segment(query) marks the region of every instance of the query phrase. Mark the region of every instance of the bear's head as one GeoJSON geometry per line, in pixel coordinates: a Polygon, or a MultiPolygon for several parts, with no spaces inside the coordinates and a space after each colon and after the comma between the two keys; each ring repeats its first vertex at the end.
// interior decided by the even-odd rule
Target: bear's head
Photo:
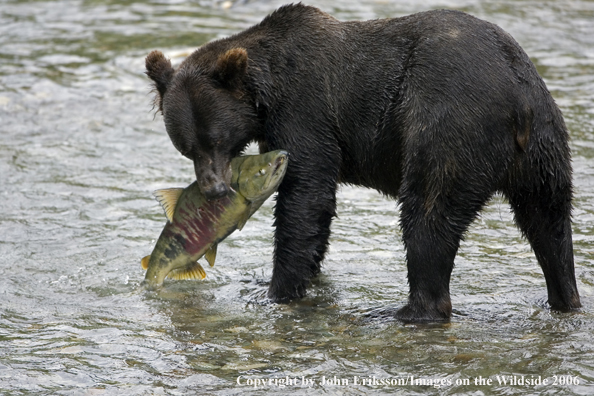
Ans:
{"type": "Polygon", "coordinates": [[[258,125],[256,108],[246,92],[246,80],[248,64],[247,51],[241,47],[220,51],[200,49],[185,60],[177,70],[173,69],[170,61],[159,51],[153,51],[146,57],[146,73],[153,81],[157,92],[155,102],[163,116],[167,132],[175,148],[183,155],[193,161],[198,184],[203,194],[209,199],[220,198],[228,193],[231,176],[230,163],[231,159],[240,154],[250,141],[254,140],[258,125]]]}

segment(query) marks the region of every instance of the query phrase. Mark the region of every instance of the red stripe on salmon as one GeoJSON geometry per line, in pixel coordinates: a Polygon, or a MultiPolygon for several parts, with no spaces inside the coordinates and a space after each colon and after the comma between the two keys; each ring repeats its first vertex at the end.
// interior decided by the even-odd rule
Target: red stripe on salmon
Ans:
{"type": "Polygon", "coordinates": [[[219,221],[226,208],[232,204],[232,200],[229,196],[213,201],[208,201],[200,207],[196,207],[194,203],[189,202],[185,208],[179,208],[180,221],[175,224],[176,231],[183,235],[185,241],[184,248],[188,254],[193,255],[199,254],[204,248],[215,241],[219,221]]]}

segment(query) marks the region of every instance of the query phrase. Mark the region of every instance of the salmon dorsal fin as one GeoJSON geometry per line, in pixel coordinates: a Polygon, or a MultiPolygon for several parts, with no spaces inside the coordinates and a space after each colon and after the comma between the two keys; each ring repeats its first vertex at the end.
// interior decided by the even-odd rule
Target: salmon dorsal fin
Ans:
{"type": "Polygon", "coordinates": [[[217,251],[217,244],[213,244],[209,250],[205,253],[205,257],[211,267],[213,267],[215,263],[217,251]]]}
{"type": "Polygon", "coordinates": [[[173,270],[167,275],[167,278],[177,280],[195,279],[200,280],[204,279],[207,276],[202,266],[198,262],[194,262],[185,266],[185,267],[173,270]]]}
{"type": "Polygon", "coordinates": [[[148,268],[151,255],[150,255],[143,257],[141,260],[141,265],[144,270],[147,270],[148,268]]]}
{"type": "Polygon", "coordinates": [[[162,189],[154,191],[154,195],[163,208],[165,212],[166,217],[169,222],[173,222],[173,217],[178,200],[184,190],[183,188],[170,188],[168,189],[162,189]]]}

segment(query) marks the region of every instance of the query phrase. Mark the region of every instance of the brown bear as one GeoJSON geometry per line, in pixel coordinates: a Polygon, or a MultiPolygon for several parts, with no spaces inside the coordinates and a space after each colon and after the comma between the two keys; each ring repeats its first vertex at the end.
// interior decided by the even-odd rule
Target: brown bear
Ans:
{"type": "Polygon", "coordinates": [[[201,46],[175,70],[161,52],[153,51],[146,59],[146,69],[158,93],[156,101],[174,146],[194,163],[196,178],[204,195],[214,200],[229,192],[229,162],[251,142],[259,142],[261,150],[284,149],[290,153],[289,168],[278,192],[275,210],[275,244],[273,273],[268,295],[276,303],[304,297],[309,280],[318,273],[329,243],[331,220],[335,216],[337,183],[345,183],[373,188],[398,200],[401,205],[401,225],[406,252],[410,291],[408,304],[391,314],[404,321],[446,321],[451,314],[449,282],[460,241],[468,227],[493,194],[499,192],[509,199],[518,227],[529,240],[545,276],[550,307],[563,311],[581,307],[575,280],[571,231],[572,174],[567,130],[559,110],[531,61],[512,37],[497,26],[461,12],[444,10],[424,12],[400,18],[344,23],[315,8],[298,4],[281,7],[257,25],[235,35],[201,46]]]}

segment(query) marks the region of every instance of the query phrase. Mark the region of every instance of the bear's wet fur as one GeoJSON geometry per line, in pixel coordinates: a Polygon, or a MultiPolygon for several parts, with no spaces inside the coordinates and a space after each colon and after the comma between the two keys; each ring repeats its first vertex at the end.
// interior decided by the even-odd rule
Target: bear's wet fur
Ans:
{"type": "Polygon", "coordinates": [[[254,140],[263,150],[284,149],[290,153],[289,168],[278,192],[275,210],[275,242],[273,275],[267,296],[276,303],[304,297],[309,281],[318,273],[328,246],[331,222],[336,212],[336,193],[338,182],[372,188],[398,200],[401,205],[401,225],[406,252],[410,292],[408,304],[393,314],[403,321],[442,321],[451,317],[449,283],[456,253],[465,231],[492,195],[499,191],[509,200],[518,226],[531,245],[545,276],[550,307],[564,312],[581,306],[575,280],[571,228],[572,172],[567,130],[560,112],[533,64],[512,37],[495,25],[458,11],[430,11],[399,18],[357,22],[341,22],[313,7],[298,4],[281,7],[258,24],[236,35],[201,46],[175,70],[161,52],[153,51],[146,59],[147,74],[154,82],[158,105],[175,148],[194,162],[196,176],[203,192],[213,200],[228,192],[228,162],[254,140]]]}

